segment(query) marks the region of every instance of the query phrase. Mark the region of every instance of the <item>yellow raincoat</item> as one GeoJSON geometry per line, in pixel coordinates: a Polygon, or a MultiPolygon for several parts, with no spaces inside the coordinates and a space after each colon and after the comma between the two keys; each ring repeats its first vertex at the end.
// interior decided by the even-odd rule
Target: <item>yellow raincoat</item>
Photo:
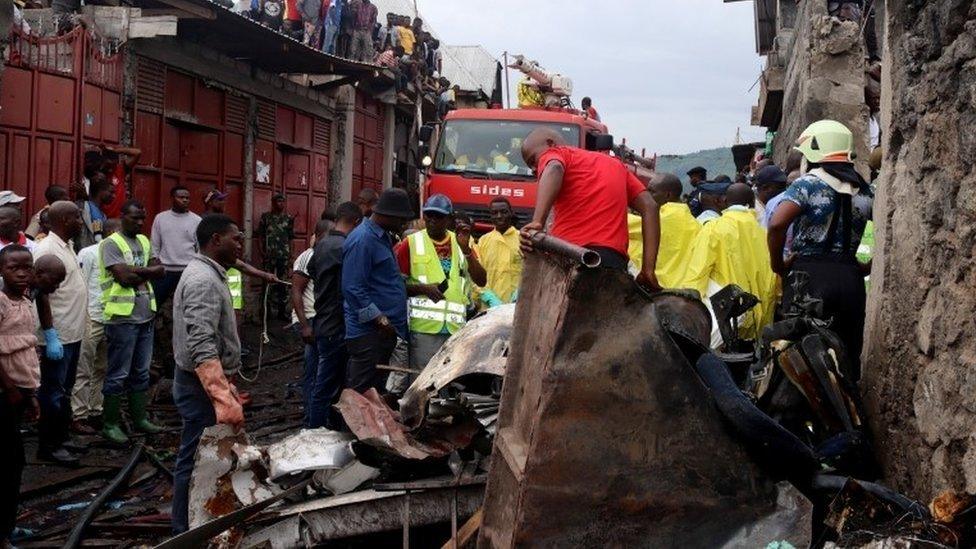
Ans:
{"type": "MultiPolygon", "coordinates": [[[[511,303],[519,286],[523,265],[520,243],[519,231],[512,226],[504,235],[494,230],[482,236],[477,242],[477,251],[479,260],[487,272],[487,284],[484,289],[490,290],[501,300],[505,303],[511,303]]],[[[476,292],[480,295],[480,289],[476,292]]]]}
{"type": "MultiPolygon", "coordinates": [[[[655,271],[659,282],[664,288],[680,288],[683,280],[686,266],[692,253],[694,240],[702,228],[701,224],[692,216],[689,207],[683,203],[672,202],[661,205],[660,214],[661,237],[657,263],[655,271]]],[[[628,221],[630,238],[628,254],[632,262],[639,270],[642,264],[643,247],[641,217],[629,214],[628,221]]]]}
{"type": "Polygon", "coordinates": [[[762,328],[772,321],[776,295],[776,278],[770,266],[765,230],[759,225],[753,211],[734,206],[724,211],[721,217],[703,226],[695,241],[693,249],[681,287],[697,289],[704,299],[730,284],[736,284],[745,291],[756,296],[761,302],[741,323],[740,332],[743,337],[751,339],[758,336],[762,328]]]}

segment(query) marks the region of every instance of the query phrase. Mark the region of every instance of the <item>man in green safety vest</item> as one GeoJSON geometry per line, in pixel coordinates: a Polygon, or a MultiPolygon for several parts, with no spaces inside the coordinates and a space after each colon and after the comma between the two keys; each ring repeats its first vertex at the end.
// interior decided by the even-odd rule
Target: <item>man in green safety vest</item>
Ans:
{"type": "Polygon", "coordinates": [[[449,198],[439,194],[430,197],[424,205],[423,215],[426,228],[411,235],[397,245],[394,251],[401,271],[405,277],[409,305],[410,365],[415,370],[423,369],[448,338],[466,323],[472,283],[483,286],[487,283],[487,274],[471,245],[470,227],[456,233],[447,230],[455,210],[449,198]]]}
{"type": "Polygon", "coordinates": [[[149,420],[147,411],[150,366],[153,353],[154,319],[157,306],[152,286],[148,281],[161,279],[165,274],[164,268],[155,256],[149,239],[141,233],[146,216],[145,207],[137,201],[131,200],[122,206],[121,230],[101,242],[98,255],[106,338],[108,351],[107,369],[102,391],[104,396],[102,435],[111,442],[121,445],[129,441],[121,426],[121,409],[123,397],[127,394],[132,426],[138,431],[153,434],[163,430],[149,420]]]}

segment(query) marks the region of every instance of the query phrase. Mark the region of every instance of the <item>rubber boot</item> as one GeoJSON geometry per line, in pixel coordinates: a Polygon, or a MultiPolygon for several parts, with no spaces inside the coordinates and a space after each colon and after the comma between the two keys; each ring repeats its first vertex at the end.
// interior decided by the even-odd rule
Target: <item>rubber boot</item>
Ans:
{"type": "Polygon", "coordinates": [[[112,443],[122,445],[130,442],[120,425],[121,417],[122,397],[119,395],[106,395],[104,398],[101,435],[112,443]]]}
{"type": "Polygon", "coordinates": [[[148,418],[147,406],[149,396],[147,391],[130,393],[129,398],[129,411],[133,427],[138,431],[149,434],[156,434],[165,430],[163,428],[150,422],[148,418]]]}

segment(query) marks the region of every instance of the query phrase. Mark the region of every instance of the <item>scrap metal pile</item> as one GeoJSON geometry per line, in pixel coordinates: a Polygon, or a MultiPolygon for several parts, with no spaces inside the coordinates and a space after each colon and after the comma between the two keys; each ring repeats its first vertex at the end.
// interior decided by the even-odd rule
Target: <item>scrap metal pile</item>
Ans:
{"type": "Polygon", "coordinates": [[[337,406],[352,434],[319,429],[301,431],[271,445],[253,446],[246,434],[220,425],[207,429],[202,437],[191,482],[190,531],[167,542],[163,547],[179,547],[207,542],[226,547],[290,547],[420,525],[456,520],[473,515],[482,500],[486,458],[491,451],[515,306],[502,306],[472,320],[437,353],[394,408],[373,389],[363,394],[346,389],[337,406]],[[414,504],[402,521],[399,509],[408,493],[414,504]],[[336,517],[374,515],[375,521],[350,521],[336,517]],[[455,499],[449,506],[445,494],[455,499]],[[284,504],[265,510],[284,499],[284,504]]]}

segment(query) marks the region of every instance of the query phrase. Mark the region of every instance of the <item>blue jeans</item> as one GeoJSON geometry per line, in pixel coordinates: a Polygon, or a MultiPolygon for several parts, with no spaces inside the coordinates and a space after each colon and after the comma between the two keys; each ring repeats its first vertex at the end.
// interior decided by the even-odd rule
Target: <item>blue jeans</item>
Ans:
{"type": "MultiPolygon", "coordinates": [[[[318,363],[319,359],[317,345],[304,344],[304,366],[302,382],[302,390],[304,410],[304,415],[303,424],[305,428],[311,428],[311,398],[318,369],[318,363]]],[[[296,323],[295,328],[296,333],[300,333],[300,327],[296,323]]]]}
{"type": "Polygon", "coordinates": [[[163,304],[173,295],[181,277],[183,271],[166,271],[163,277],[152,282],[153,290],[160,311],[163,304]]]}
{"type": "Polygon", "coordinates": [[[324,37],[322,47],[322,51],[329,54],[336,54],[337,38],[339,28],[329,19],[324,26],[324,37]]]}
{"type": "Polygon", "coordinates": [[[40,405],[39,442],[40,449],[55,450],[68,440],[69,428],[72,418],[72,411],[70,400],[75,381],[81,346],[81,342],[63,344],[63,357],[59,360],[51,360],[44,356],[44,349],[39,349],[42,356],[41,365],[41,381],[37,396],[40,405]]]}
{"type": "Polygon", "coordinates": [[[107,368],[102,391],[105,396],[121,395],[146,391],[150,383],[150,368],[153,351],[154,324],[151,320],[140,324],[106,324],[104,328],[107,341],[107,368]]]}
{"type": "Polygon", "coordinates": [[[180,446],[177,456],[174,471],[174,486],[172,506],[172,528],[174,535],[188,530],[189,526],[188,510],[189,494],[189,485],[194,464],[195,455],[203,430],[216,424],[215,412],[209,397],[195,373],[176,368],[174,376],[173,391],[174,402],[182,419],[182,428],[180,446]]]}
{"type": "Polygon", "coordinates": [[[315,343],[315,354],[317,361],[313,376],[306,376],[306,428],[313,428],[325,427],[334,430],[340,430],[343,426],[340,416],[332,407],[337,401],[344,384],[346,366],[348,358],[344,339],[342,335],[333,337],[317,337],[315,343]]]}

